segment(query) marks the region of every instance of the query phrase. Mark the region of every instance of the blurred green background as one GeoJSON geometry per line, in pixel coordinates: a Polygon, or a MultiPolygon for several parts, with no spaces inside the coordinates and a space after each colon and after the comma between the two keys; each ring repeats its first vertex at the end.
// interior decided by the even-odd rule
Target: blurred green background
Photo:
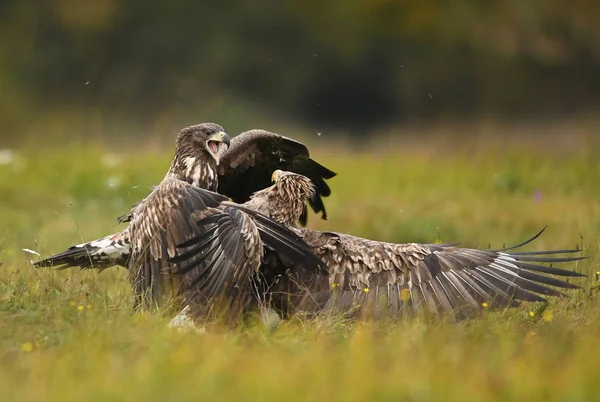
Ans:
{"type": "Polygon", "coordinates": [[[382,128],[410,123],[490,119],[523,121],[570,118],[592,113],[600,105],[600,3],[588,0],[473,1],[433,0],[411,1],[389,0],[297,1],[168,1],[81,0],[30,1],[4,0],[0,5],[0,139],[62,135],[66,137],[141,136],[149,130],[171,133],[187,124],[209,120],[220,122],[233,133],[255,126],[270,128],[300,127],[330,134],[368,136],[382,128]]]}
{"type": "Polygon", "coordinates": [[[420,1],[354,0],[321,2],[265,0],[261,2],[78,0],[30,1],[0,1],[0,394],[8,401],[163,400],[423,400],[594,400],[599,391],[600,277],[600,157],[600,120],[594,113],[600,105],[600,2],[589,0],[420,1]],[[310,214],[309,227],[394,242],[460,242],[465,247],[496,248],[521,242],[548,224],[547,232],[524,250],[582,248],[588,260],[561,266],[588,274],[567,298],[496,313],[458,324],[415,322],[354,324],[343,320],[289,320],[273,332],[258,324],[235,331],[217,328],[200,337],[165,329],[170,317],[154,313],[131,314],[132,297],[125,270],[114,268],[104,272],[34,269],[29,261],[39,258],[24,248],[45,256],[125,228],[115,221],[162,179],[171,159],[176,132],[184,126],[205,121],[220,122],[231,136],[257,126],[306,142],[314,159],[340,174],[329,182],[333,193],[325,200],[329,221],[310,214]]]}

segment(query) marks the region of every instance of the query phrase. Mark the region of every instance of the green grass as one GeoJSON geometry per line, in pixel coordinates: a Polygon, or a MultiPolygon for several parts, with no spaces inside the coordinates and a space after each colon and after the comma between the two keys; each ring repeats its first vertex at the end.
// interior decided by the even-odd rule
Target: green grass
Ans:
{"type": "Polygon", "coordinates": [[[168,318],[157,313],[131,314],[131,296],[123,269],[111,269],[99,275],[91,272],[32,269],[23,247],[48,255],[83,240],[90,240],[119,230],[115,220],[162,178],[172,155],[171,149],[110,156],[108,147],[79,146],[60,151],[33,145],[19,151],[16,160],[0,167],[0,341],[0,393],[4,400],[291,400],[591,400],[600,392],[600,302],[595,292],[600,283],[595,273],[600,262],[597,246],[600,223],[600,162],[589,147],[566,151],[558,149],[541,152],[535,146],[508,148],[501,143],[471,147],[463,140],[455,147],[411,146],[391,141],[382,156],[374,159],[375,149],[331,152],[326,146],[310,147],[315,158],[340,174],[330,182],[334,194],[326,201],[330,219],[324,222],[311,215],[308,225],[387,241],[457,242],[473,247],[498,247],[523,241],[548,224],[545,234],[527,249],[583,247],[591,258],[582,263],[564,265],[592,275],[579,281],[584,290],[570,292],[571,298],[485,315],[481,319],[455,324],[412,321],[404,323],[352,323],[339,320],[290,321],[271,332],[256,324],[234,331],[216,328],[201,336],[165,329],[168,318]]]}

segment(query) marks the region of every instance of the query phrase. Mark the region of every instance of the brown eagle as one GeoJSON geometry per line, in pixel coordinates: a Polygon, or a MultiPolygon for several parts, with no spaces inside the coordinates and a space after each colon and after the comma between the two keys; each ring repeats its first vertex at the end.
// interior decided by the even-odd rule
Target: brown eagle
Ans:
{"type": "MultiPolygon", "coordinates": [[[[188,182],[230,197],[236,203],[247,202],[253,193],[270,185],[272,172],[276,169],[292,171],[301,174],[310,178],[316,187],[316,192],[308,201],[313,210],[317,214],[321,213],[322,220],[328,218],[322,198],[330,195],[331,191],[325,180],[335,177],[336,173],[318,163],[311,158],[307,147],[302,143],[275,133],[260,129],[254,129],[242,133],[231,140],[228,147],[220,147],[219,152],[219,164],[215,171],[218,182],[211,182],[211,186],[205,186],[202,180],[195,181],[194,175],[203,163],[195,163],[195,157],[187,155],[182,161],[181,168],[188,182]],[[193,168],[187,168],[189,163],[194,164],[193,168]]],[[[136,208],[136,204],[129,213],[118,218],[118,222],[128,222],[136,208]]],[[[304,213],[300,218],[300,224],[306,225],[308,214],[304,213]]]]}
{"type": "MultiPolygon", "coordinates": [[[[321,184],[320,195],[314,198],[313,208],[325,216],[325,210],[320,197],[329,195],[329,188],[323,180],[336,175],[311,159],[305,146],[288,138],[261,130],[254,130],[240,135],[241,140],[231,141],[221,126],[213,123],[204,123],[185,128],[177,135],[175,156],[163,181],[153,189],[149,196],[134,207],[129,217],[130,224],[124,231],[87,243],[71,247],[65,251],[35,263],[35,266],[52,266],[91,268],[103,269],[113,265],[120,265],[128,268],[136,299],[136,306],[140,304],[145,294],[150,293],[147,302],[162,304],[163,299],[173,297],[186,282],[189,275],[165,275],[164,271],[173,272],[177,269],[166,260],[175,254],[175,245],[201,234],[202,228],[194,223],[204,217],[209,208],[217,208],[228,198],[214,193],[218,188],[218,183],[222,179],[232,187],[231,194],[241,200],[253,185],[261,185],[263,180],[260,173],[264,166],[283,165],[305,172],[314,177],[316,182],[321,184]],[[248,180],[237,188],[232,184],[241,180],[248,180]]],[[[235,215],[238,232],[234,238],[242,242],[244,229],[260,236],[260,243],[253,237],[255,251],[266,247],[279,258],[286,258],[295,262],[315,261],[314,256],[292,232],[271,220],[249,219],[247,214],[235,215]]],[[[226,212],[234,214],[231,210],[236,204],[231,204],[226,212]]],[[[250,245],[245,244],[246,251],[250,250],[250,245]]]]}
{"type": "MultiPolygon", "coordinates": [[[[581,250],[561,250],[522,252],[510,251],[536,239],[543,232],[516,246],[499,250],[479,250],[459,247],[455,245],[410,243],[398,244],[371,240],[336,232],[320,231],[297,227],[298,220],[306,210],[306,200],[314,196],[315,188],[310,179],[298,174],[278,170],[273,173],[275,184],[255,194],[245,205],[273,218],[292,229],[327,264],[328,276],[325,281],[322,276],[306,270],[288,270],[269,286],[270,297],[277,308],[286,310],[350,312],[380,315],[384,312],[392,316],[424,312],[435,316],[446,315],[457,318],[472,316],[485,308],[515,307],[522,301],[545,301],[543,296],[564,296],[557,288],[571,289],[579,286],[544,274],[568,277],[585,276],[576,272],[538,264],[574,261],[585,257],[561,257],[556,254],[577,252],[581,250]],[[291,295],[287,299],[280,296],[286,293],[291,295]]],[[[220,238],[219,221],[207,217],[201,225],[209,223],[215,227],[196,238],[185,242],[185,246],[195,243],[202,245],[195,248],[193,253],[182,253],[172,259],[183,266],[187,264],[185,258],[204,253],[206,245],[219,244],[223,251],[219,264],[228,266],[230,258],[238,258],[235,244],[225,245],[220,238]]],[[[194,264],[202,264],[203,257],[199,257],[194,264]]]]}

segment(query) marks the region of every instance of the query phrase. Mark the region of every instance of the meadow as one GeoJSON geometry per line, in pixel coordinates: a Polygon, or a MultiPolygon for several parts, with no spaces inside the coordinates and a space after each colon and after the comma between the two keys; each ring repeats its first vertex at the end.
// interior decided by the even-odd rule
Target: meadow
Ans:
{"type": "Polygon", "coordinates": [[[28,261],[39,257],[22,250],[27,248],[45,256],[70,246],[121,230],[115,220],[162,179],[174,151],[171,138],[161,147],[113,147],[107,142],[67,143],[64,147],[29,143],[0,153],[0,393],[5,401],[138,400],[281,400],[592,400],[600,390],[600,318],[598,237],[600,233],[600,149],[594,139],[491,137],[470,139],[452,135],[424,141],[417,136],[399,140],[380,138],[364,148],[316,137],[306,141],[315,159],[340,174],[329,182],[333,192],[326,202],[329,218],[326,222],[311,214],[308,226],[394,242],[458,242],[467,247],[497,248],[522,242],[547,225],[546,233],[524,250],[581,247],[588,260],[560,265],[589,275],[575,281],[582,289],[568,292],[571,297],[499,312],[487,312],[479,319],[459,323],[411,321],[403,322],[356,322],[328,319],[307,320],[293,319],[270,331],[257,322],[235,331],[215,327],[202,335],[165,328],[170,318],[158,312],[131,314],[131,296],[124,269],[112,268],[101,273],[73,270],[57,271],[33,268],[28,261]]]}

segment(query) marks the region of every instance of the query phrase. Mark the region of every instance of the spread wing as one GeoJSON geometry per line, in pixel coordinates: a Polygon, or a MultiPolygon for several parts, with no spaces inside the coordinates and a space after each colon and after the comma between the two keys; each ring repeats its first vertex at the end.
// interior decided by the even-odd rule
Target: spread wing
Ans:
{"type": "MultiPolygon", "coordinates": [[[[452,313],[458,318],[470,316],[487,307],[493,308],[517,306],[520,301],[545,301],[541,295],[554,296],[564,296],[557,288],[579,288],[571,283],[545,275],[549,274],[567,277],[583,275],[575,272],[536,264],[544,262],[554,263],[578,260],[584,257],[557,257],[548,255],[574,252],[579,250],[566,250],[531,252],[511,252],[507,249],[497,251],[462,248],[450,245],[402,244],[385,243],[337,233],[299,229],[295,230],[326,263],[329,269],[332,296],[324,308],[342,312],[350,308],[366,309],[371,308],[380,313],[382,308],[393,316],[425,310],[436,316],[445,313],[452,313]]],[[[519,245],[524,245],[539,236],[541,232],[533,238],[519,245]]]]}
{"type": "MultiPolygon", "coordinates": [[[[291,267],[295,267],[311,277],[318,276],[326,278],[327,268],[307,244],[291,230],[256,211],[232,202],[223,202],[221,209],[212,209],[207,217],[199,220],[198,225],[204,228],[202,234],[178,246],[185,250],[169,260],[177,266],[177,275],[186,275],[192,271],[196,271],[196,277],[191,284],[192,292],[191,297],[196,298],[196,294],[224,293],[222,287],[228,283],[218,279],[223,273],[242,269],[255,272],[251,288],[237,288],[231,294],[229,304],[239,309],[236,313],[247,308],[252,301],[268,302],[271,288],[291,267]]],[[[279,302],[284,303],[283,297],[279,302]]]]}
{"type": "Polygon", "coordinates": [[[168,258],[175,255],[176,245],[202,234],[203,228],[197,225],[197,221],[208,214],[211,208],[218,208],[221,202],[228,199],[226,197],[198,188],[179,180],[167,179],[158,185],[148,197],[137,206],[128,230],[130,235],[132,252],[128,267],[137,305],[141,303],[162,305],[169,298],[179,296],[191,279],[187,276],[171,277],[164,272],[174,272],[177,268],[168,262],[168,258]]]}
{"type": "MultiPolygon", "coordinates": [[[[316,195],[308,201],[315,213],[322,213],[323,220],[327,218],[322,198],[330,195],[331,191],[325,180],[335,177],[335,173],[311,159],[307,148],[304,144],[277,134],[262,130],[251,130],[237,136],[231,140],[231,145],[220,158],[219,171],[219,193],[227,195],[234,201],[238,203],[246,202],[253,193],[267,187],[271,184],[271,174],[278,169],[290,171],[301,174],[311,179],[316,188],[316,195]]],[[[306,225],[306,215],[301,223],[306,225]]]]}
{"type": "Polygon", "coordinates": [[[207,317],[213,307],[211,301],[222,296],[223,307],[235,317],[244,312],[253,301],[253,291],[252,280],[261,263],[263,255],[263,243],[258,229],[250,217],[238,209],[231,207],[223,207],[209,211],[209,215],[198,226],[202,228],[202,234],[196,238],[179,245],[178,248],[187,249],[180,255],[169,260],[176,264],[180,261],[186,261],[167,273],[174,276],[188,276],[190,279],[186,285],[186,303],[191,304],[194,308],[192,313],[197,316],[207,317]]]}

